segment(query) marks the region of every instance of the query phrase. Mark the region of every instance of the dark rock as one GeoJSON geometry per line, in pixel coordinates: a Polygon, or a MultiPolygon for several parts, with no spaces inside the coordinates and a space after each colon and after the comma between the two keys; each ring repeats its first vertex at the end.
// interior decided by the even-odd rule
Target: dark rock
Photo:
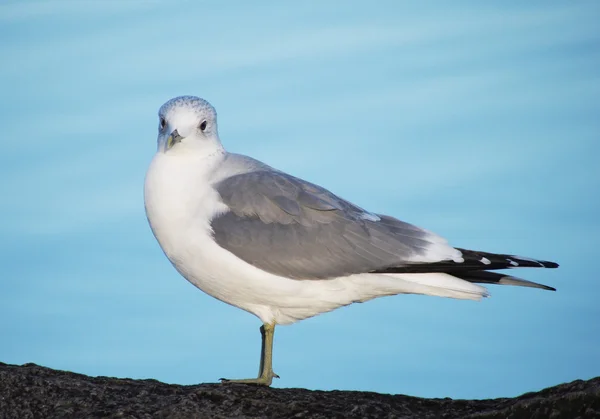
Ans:
{"type": "Polygon", "coordinates": [[[279,389],[230,384],[170,385],[154,380],[138,380],[88,376],[46,368],[31,364],[19,366],[0,363],[0,418],[7,418],[266,418],[479,418],[517,419],[522,418],[558,419],[600,418],[600,377],[585,381],[580,380],[513,398],[481,400],[424,399],[409,396],[347,391],[313,391],[302,389],[279,389]]]}

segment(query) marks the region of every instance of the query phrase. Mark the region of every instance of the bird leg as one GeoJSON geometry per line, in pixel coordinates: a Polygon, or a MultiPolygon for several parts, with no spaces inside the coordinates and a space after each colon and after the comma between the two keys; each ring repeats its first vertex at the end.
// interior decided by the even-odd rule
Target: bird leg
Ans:
{"type": "Polygon", "coordinates": [[[275,325],[273,324],[264,324],[260,329],[262,340],[260,365],[258,377],[253,379],[221,379],[221,382],[226,383],[226,382],[261,385],[270,386],[274,377],[279,378],[279,376],[273,372],[272,365],[272,359],[273,341],[275,325]]]}

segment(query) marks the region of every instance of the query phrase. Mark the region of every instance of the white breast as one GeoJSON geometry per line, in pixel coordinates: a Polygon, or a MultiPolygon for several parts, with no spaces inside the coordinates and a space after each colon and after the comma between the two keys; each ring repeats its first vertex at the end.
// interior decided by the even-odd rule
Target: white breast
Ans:
{"type": "Polygon", "coordinates": [[[212,242],[209,221],[216,213],[227,209],[219,200],[216,192],[210,185],[207,179],[221,156],[203,159],[195,159],[189,156],[171,156],[157,152],[147,172],[144,191],[146,214],[153,232],[166,255],[179,271],[189,280],[191,276],[189,258],[202,259],[205,253],[205,247],[212,242]]]}
{"type": "Polygon", "coordinates": [[[215,168],[222,160],[223,155],[195,160],[187,156],[170,156],[159,152],[153,160],[147,173],[145,185],[145,199],[146,213],[154,235],[168,258],[174,266],[187,280],[206,293],[220,300],[251,312],[268,321],[273,319],[265,305],[270,303],[269,298],[264,295],[260,283],[262,278],[269,275],[242,261],[229,252],[217,245],[213,240],[210,222],[214,215],[228,209],[221,201],[211,184],[215,168]],[[264,311],[264,315],[257,314],[264,311]]]}

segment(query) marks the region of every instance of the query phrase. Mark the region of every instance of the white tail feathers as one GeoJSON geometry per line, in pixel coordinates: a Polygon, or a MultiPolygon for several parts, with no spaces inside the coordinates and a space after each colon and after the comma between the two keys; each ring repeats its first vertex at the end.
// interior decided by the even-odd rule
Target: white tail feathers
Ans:
{"type": "Polygon", "coordinates": [[[479,300],[489,296],[489,292],[485,287],[457,278],[445,273],[415,273],[413,274],[383,274],[395,279],[397,293],[403,293],[418,294],[469,300],[479,300]]]}

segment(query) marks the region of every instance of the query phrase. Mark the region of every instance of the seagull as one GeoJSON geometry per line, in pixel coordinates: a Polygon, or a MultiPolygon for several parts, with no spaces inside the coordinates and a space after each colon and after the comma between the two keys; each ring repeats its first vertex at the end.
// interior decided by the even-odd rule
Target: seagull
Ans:
{"type": "Polygon", "coordinates": [[[144,189],[145,210],[152,232],[172,265],[185,279],[210,296],[255,315],[262,321],[261,331],[262,345],[258,378],[220,381],[270,386],[275,375],[272,365],[274,326],[289,324],[354,303],[397,294],[417,294],[468,300],[479,300],[490,295],[480,283],[556,289],[495,271],[502,269],[522,267],[557,268],[557,263],[506,254],[497,254],[454,247],[438,235],[390,216],[367,211],[320,186],[278,170],[250,157],[227,152],[219,139],[216,110],[206,100],[193,96],[179,96],[168,101],[159,109],[157,149],[146,174],[144,189]]]}

